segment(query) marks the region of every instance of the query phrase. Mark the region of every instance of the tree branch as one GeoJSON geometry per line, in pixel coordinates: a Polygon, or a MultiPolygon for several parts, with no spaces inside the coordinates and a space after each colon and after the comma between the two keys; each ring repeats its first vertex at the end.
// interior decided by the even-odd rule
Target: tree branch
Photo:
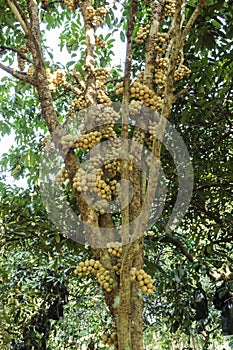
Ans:
{"type": "Polygon", "coordinates": [[[11,10],[14,14],[25,34],[28,34],[30,30],[30,27],[26,17],[20,6],[17,1],[13,0],[6,0],[8,5],[9,6],[11,10]]]}
{"type": "Polygon", "coordinates": [[[182,33],[181,39],[180,46],[183,46],[183,44],[186,38],[194,24],[197,18],[204,6],[206,2],[206,0],[200,0],[199,3],[192,14],[189,20],[182,33]]]}
{"type": "Polygon", "coordinates": [[[164,3],[164,1],[153,1],[151,7],[151,12],[152,14],[150,30],[149,35],[146,46],[146,58],[144,76],[144,83],[151,89],[153,89],[153,84],[155,69],[155,65],[156,55],[157,53],[155,49],[155,40],[159,31],[160,26],[161,22],[164,3]]]}
{"type": "Polygon", "coordinates": [[[33,62],[32,60],[28,58],[25,54],[20,51],[19,49],[8,46],[2,45],[0,45],[0,50],[4,50],[2,51],[9,50],[15,52],[25,60],[32,64],[33,62]]]}
{"type": "Polygon", "coordinates": [[[182,98],[184,94],[185,95],[189,92],[190,88],[188,87],[189,88],[185,88],[180,91],[175,95],[174,96],[174,102],[181,98],[181,96],[182,98]]]}
{"type": "Polygon", "coordinates": [[[161,238],[153,237],[149,236],[144,238],[150,241],[166,243],[172,244],[172,245],[176,246],[185,257],[191,262],[195,262],[196,260],[192,254],[188,251],[180,241],[178,238],[175,238],[171,236],[165,235],[167,236],[165,236],[161,238]]]}
{"type": "Polygon", "coordinates": [[[31,77],[24,73],[19,72],[14,69],[4,65],[1,62],[0,64],[0,69],[1,69],[8,73],[14,77],[21,80],[31,84],[35,86],[37,85],[35,80],[31,77]]]}
{"type": "Polygon", "coordinates": [[[138,0],[132,0],[131,5],[130,13],[128,23],[127,33],[126,35],[127,39],[126,58],[124,75],[123,88],[123,102],[129,103],[130,91],[130,78],[131,74],[132,56],[132,36],[135,25],[135,22],[138,4],[138,0]]]}

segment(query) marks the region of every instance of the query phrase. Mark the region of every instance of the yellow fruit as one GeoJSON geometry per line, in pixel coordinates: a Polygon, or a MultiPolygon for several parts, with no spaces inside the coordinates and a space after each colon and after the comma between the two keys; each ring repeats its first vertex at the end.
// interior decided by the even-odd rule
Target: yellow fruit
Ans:
{"type": "Polygon", "coordinates": [[[149,288],[148,287],[147,292],[148,294],[152,294],[153,293],[153,289],[149,288]]]}
{"type": "Polygon", "coordinates": [[[145,279],[144,277],[144,282],[145,284],[149,284],[150,282],[150,280],[147,276],[145,279]]]}
{"type": "Polygon", "coordinates": [[[109,284],[110,283],[106,282],[103,284],[103,288],[107,290],[109,288],[109,284]]]}
{"type": "Polygon", "coordinates": [[[137,277],[138,282],[139,281],[142,281],[143,279],[143,277],[140,273],[137,277]]]}
{"type": "Polygon", "coordinates": [[[148,290],[146,286],[143,286],[142,289],[141,287],[142,293],[146,293],[148,290]]]}

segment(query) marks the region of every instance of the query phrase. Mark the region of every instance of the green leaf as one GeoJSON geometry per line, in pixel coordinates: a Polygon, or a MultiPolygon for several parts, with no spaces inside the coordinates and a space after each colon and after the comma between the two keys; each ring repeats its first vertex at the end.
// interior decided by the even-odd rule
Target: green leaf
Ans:
{"type": "Polygon", "coordinates": [[[120,38],[122,42],[125,42],[125,33],[122,31],[120,31],[120,38]]]}

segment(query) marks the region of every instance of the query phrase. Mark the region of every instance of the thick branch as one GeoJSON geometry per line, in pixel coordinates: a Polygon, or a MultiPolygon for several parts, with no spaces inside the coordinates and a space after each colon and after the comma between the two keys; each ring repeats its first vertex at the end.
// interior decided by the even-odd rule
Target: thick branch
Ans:
{"type": "Polygon", "coordinates": [[[14,77],[21,80],[31,84],[35,86],[36,86],[36,83],[34,79],[26,74],[20,72],[15,70],[16,69],[11,68],[0,63],[0,69],[1,69],[8,73],[14,77]]]}

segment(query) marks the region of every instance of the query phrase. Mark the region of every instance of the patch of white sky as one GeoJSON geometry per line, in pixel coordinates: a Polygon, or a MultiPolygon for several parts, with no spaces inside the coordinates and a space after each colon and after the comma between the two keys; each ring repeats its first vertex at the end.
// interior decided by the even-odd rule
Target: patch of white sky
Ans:
{"type": "MultiPolygon", "coordinates": [[[[61,31],[65,28],[55,29],[51,29],[47,30],[45,24],[42,29],[46,30],[46,44],[52,50],[54,58],[54,63],[59,62],[65,66],[67,62],[73,59],[67,51],[65,47],[61,50],[59,46],[61,31]]],[[[120,65],[122,66],[124,65],[126,49],[126,44],[120,40],[120,31],[114,31],[114,32],[111,38],[114,39],[112,51],[114,52],[111,63],[112,67],[120,65]]],[[[9,151],[11,147],[17,147],[15,139],[15,134],[13,129],[9,135],[1,136],[0,141],[0,158],[5,153],[9,151]]],[[[26,187],[26,180],[21,179],[16,181],[11,175],[10,170],[4,174],[5,182],[9,184],[14,184],[21,187],[26,187]]],[[[122,15],[121,12],[122,4],[117,3],[117,7],[114,11],[115,16],[120,20],[122,15]]],[[[108,34],[109,30],[106,25],[102,28],[98,28],[96,33],[97,35],[102,34],[105,36],[108,34]]],[[[0,85],[2,77],[8,76],[8,74],[0,70],[0,85]]],[[[0,113],[0,121],[3,120],[3,116],[0,113]]],[[[46,58],[50,60],[49,56],[46,58]]],[[[15,68],[17,68],[16,63],[15,64],[15,68]]]]}

